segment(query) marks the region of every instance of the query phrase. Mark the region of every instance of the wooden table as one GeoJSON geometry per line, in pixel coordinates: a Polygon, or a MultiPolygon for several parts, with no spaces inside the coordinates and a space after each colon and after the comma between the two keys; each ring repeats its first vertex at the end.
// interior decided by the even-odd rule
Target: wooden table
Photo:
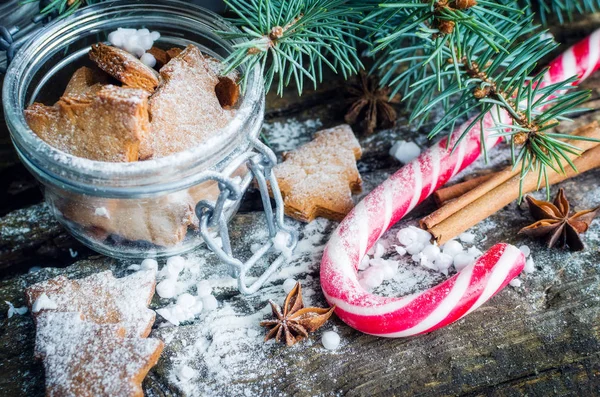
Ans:
{"type": "MultiPolygon", "coordinates": [[[[319,341],[320,331],[307,342],[288,348],[282,345],[257,343],[258,322],[268,313],[267,298],[283,300],[282,280],[290,275],[301,281],[311,303],[324,305],[318,282],[320,251],[335,223],[322,220],[307,226],[291,221],[303,236],[305,244],[289,266],[257,295],[243,298],[236,291],[225,270],[204,247],[193,253],[194,260],[202,262],[202,276],[220,279],[214,292],[221,304],[219,310],[178,327],[161,327],[158,320],[151,335],[165,340],[166,346],[160,361],[143,384],[149,396],[213,394],[223,396],[258,395],[346,395],[350,396],[447,395],[574,395],[583,396],[600,395],[600,221],[595,222],[586,237],[587,250],[579,253],[551,250],[515,234],[530,221],[526,208],[513,203],[473,230],[479,239],[488,238],[478,246],[485,249],[499,241],[530,245],[538,271],[523,278],[523,287],[506,289],[471,315],[448,327],[423,336],[406,339],[387,340],[358,333],[335,318],[323,328],[336,329],[343,339],[339,349],[332,352],[323,349],[319,341]],[[177,378],[179,366],[190,365],[198,374],[189,382],[177,378]]],[[[17,160],[5,130],[0,135],[0,375],[0,396],[43,396],[43,369],[32,357],[34,326],[29,315],[7,318],[5,300],[20,306],[24,304],[23,289],[29,284],[61,274],[77,278],[110,268],[118,277],[129,273],[128,264],[96,255],[71,238],[51,217],[33,179],[17,160]],[[31,266],[42,266],[42,271],[27,273],[31,266]]],[[[281,129],[278,123],[300,125],[292,139],[271,142],[278,153],[308,140],[316,129],[341,123],[345,107],[342,81],[330,80],[319,89],[298,99],[292,89],[281,99],[269,94],[265,136],[272,139],[281,129]]],[[[426,126],[416,132],[407,122],[401,110],[397,127],[360,139],[365,155],[358,165],[365,182],[365,194],[401,166],[387,154],[390,146],[398,139],[413,140],[424,146],[426,126]]],[[[238,253],[242,256],[253,242],[260,242],[261,234],[254,230],[262,224],[257,192],[249,192],[231,227],[238,253]]],[[[578,209],[600,205],[600,169],[561,184],[578,209]]],[[[593,17],[555,32],[559,39],[570,43],[590,32],[597,24],[593,17]]],[[[600,96],[600,76],[596,75],[584,85],[594,91],[589,105],[595,106],[600,96]]],[[[600,119],[600,112],[586,112],[574,124],[600,119]]],[[[432,203],[427,201],[411,214],[415,218],[431,210],[432,203]]],[[[155,297],[152,308],[163,307],[167,302],[155,297]]],[[[561,128],[568,131],[574,126],[565,124],[561,128]]]]}

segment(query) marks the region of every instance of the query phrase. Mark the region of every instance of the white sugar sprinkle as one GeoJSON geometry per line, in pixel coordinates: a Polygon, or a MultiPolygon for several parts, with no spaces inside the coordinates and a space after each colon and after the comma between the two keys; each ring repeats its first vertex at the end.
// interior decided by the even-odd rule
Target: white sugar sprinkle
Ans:
{"type": "Polygon", "coordinates": [[[190,366],[184,365],[179,369],[179,378],[182,380],[188,380],[195,377],[196,375],[196,371],[192,368],[190,366]]]}
{"type": "Polygon", "coordinates": [[[510,286],[517,288],[521,287],[522,283],[518,278],[512,279],[509,283],[510,286]]]}
{"type": "Polygon", "coordinates": [[[110,219],[110,216],[108,210],[104,207],[99,207],[95,208],[95,215],[100,217],[104,217],[105,218],[110,219]]]}
{"type": "Polygon", "coordinates": [[[25,306],[16,308],[11,302],[7,301],[4,302],[9,306],[9,308],[7,314],[7,318],[11,318],[14,314],[23,315],[28,312],[28,308],[25,306]]]}
{"type": "Polygon", "coordinates": [[[156,293],[162,298],[168,299],[173,297],[176,296],[176,288],[175,281],[174,281],[170,279],[166,279],[157,284],[156,289],[156,293]]]}
{"type": "Polygon", "coordinates": [[[289,278],[284,281],[283,286],[282,284],[285,293],[288,294],[290,293],[297,283],[295,279],[291,278],[289,278]]]}
{"type": "Polygon", "coordinates": [[[323,333],[322,338],[322,343],[325,348],[329,350],[334,350],[338,348],[340,344],[340,336],[335,332],[331,331],[327,331],[323,333]]]}
{"type": "Polygon", "coordinates": [[[405,164],[413,160],[419,156],[421,152],[421,148],[413,142],[409,142],[401,140],[395,143],[391,148],[389,153],[399,161],[405,164]]]}
{"type": "Polygon", "coordinates": [[[218,308],[218,302],[216,298],[212,295],[209,295],[202,298],[203,305],[204,309],[208,311],[212,311],[218,308]]]}
{"type": "Polygon", "coordinates": [[[531,251],[530,247],[526,245],[521,245],[519,248],[519,250],[523,253],[526,258],[530,256],[531,251]]]}
{"type": "Polygon", "coordinates": [[[289,259],[292,255],[292,250],[288,247],[289,237],[289,233],[279,230],[275,236],[272,240],[275,251],[282,253],[285,257],[289,259]]]}
{"type": "Polygon", "coordinates": [[[36,300],[33,304],[32,307],[32,312],[36,313],[42,310],[52,310],[57,309],[57,304],[49,298],[46,294],[47,293],[42,293],[36,300]]]}
{"type": "Polygon", "coordinates": [[[156,61],[155,57],[151,54],[146,52],[141,56],[140,61],[150,68],[153,68],[156,64],[157,61],[156,61]]]}
{"type": "Polygon", "coordinates": [[[527,257],[526,263],[523,270],[524,272],[529,274],[534,272],[535,270],[535,265],[533,259],[534,258],[529,257],[528,259],[527,257]]]}

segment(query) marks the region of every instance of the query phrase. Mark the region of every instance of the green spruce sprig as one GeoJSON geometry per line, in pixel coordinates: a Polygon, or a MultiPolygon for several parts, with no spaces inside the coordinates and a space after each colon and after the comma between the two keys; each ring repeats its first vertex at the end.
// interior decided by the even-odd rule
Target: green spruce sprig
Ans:
{"type": "MultiPolygon", "coordinates": [[[[285,86],[294,81],[299,94],[303,91],[305,78],[315,86],[322,81],[325,66],[346,77],[356,73],[362,66],[357,51],[357,43],[365,40],[358,35],[360,27],[357,22],[362,16],[360,9],[350,6],[348,0],[225,0],[226,5],[239,17],[231,20],[241,28],[240,32],[220,32],[224,37],[235,39],[244,38],[248,40],[235,45],[235,50],[224,62],[229,66],[225,73],[244,65],[247,71],[257,66],[261,68],[267,92],[273,83],[277,83],[277,92],[281,95],[285,86]]],[[[245,73],[241,84],[245,87],[249,74],[245,73]]]]}
{"type": "Polygon", "coordinates": [[[547,25],[550,20],[556,18],[559,23],[563,24],[574,19],[575,16],[584,14],[597,12],[600,8],[600,0],[522,0],[529,14],[537,13],[543,25],[547,25]]]}
{"type": "MultiPolygon", "coordinates": [[[[546,178],[548,167],[562,173],[561,160],[570,162],[568,155],[577,149],[558,140],[559,136],[550,132],[551,128],[576,110],[590,96],[588,91],[570,91],[574,79],[545,87],[542,85],[546,71],[534,74],[540,60],[556,49],[556,43],[534,23],[531,17],[514,7],[514,1],[498,2],[492,5],[482,1],[428,1],[416,0],[399,2],[390,0],[363,20],[377,27],[373,50],[376,60],[373,71],[380,74],[382,84],[392,87],[392,94],[400,94],[412,112],[410,122],[424,122],[434,109],[441,106],[444,114],[430,132],[429,137],[454,130],[457,123],[473,115],[472,121],[464,131],[461,140],[474,127],[480,124],[482,133],[485,116],[494,116],[496,133],[509,139],[513,152],[513,162],[521,168],[524,175],[531,171],[539,172],[540,181],[546,178]],[[502,121],[500,115],[502,111],[509,115],[510,122],[502,121]],[[486,11],[480,8],[485,6],[491,7],[486,11]],[[455,7],[460,7],[460,13],[455,12],[455,7]],[[457,16],[448,20],[448,15],[457,16]]],[[[484,152],[486,139],[482,139],[484,152]]]]}
{"type": "MultiPolygon", "coordinates": [[[[44,7],[40,9],[40,15],[46,16],[47,15],[52,15],[60,17],[65,17],[70,15],[78,9],[83,6],[92,4],[99,3],[107,0],[50,0],[44,7]]],[[[40,0],[23,0],[21,4],[24,4],[40,2],[40,0]]]]}

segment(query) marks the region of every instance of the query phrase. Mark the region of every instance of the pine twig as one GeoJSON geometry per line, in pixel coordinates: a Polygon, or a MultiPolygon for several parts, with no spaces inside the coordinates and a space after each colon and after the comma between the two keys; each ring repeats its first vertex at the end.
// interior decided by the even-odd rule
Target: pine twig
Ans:
{"type": "MultiPolygon", "coordinates": [[[[51,15],[61,17],[66,17],[70,15],[78,9],[86,5],[94,4],[107,0],[50,0],[44,7],[40,9],[40,15],[46,16],[51,15]]],[[[40,0],[24,0],[21,4],[27,4],[31,3],[40,2],[40,0]]]]}
{"type": "Polygon", "coordinates": [[[541,22],[545,27],[548,23],[550,18],[553,16],[557,19],[560,24],[572,21],[576,15],[580,15],[597,12],[600,10],[600,0],[521,0],[528,13],[532,14],[535,13],[539,16],[541,22]]]}
{"type": "MultiPolygon", "coordinates": [[[[357,51],[358,42],[364,41],[358,34],[360,27],[357,22],[362,16],[360,8],[351,7],[348,0],[251,0],[225,0],[226,5],[239,17],[231,21],[242,29],[238,32],[220,32],[223,37],[233,39],[246,39],[235,45],[235,50],[225,61],[228,67],[225,73],[241,66],[248,72],[258,66],[264,77],[266,90],[269,90],[274,81],[277,85],[277,91],[281,96],[284,89],[293,79],[300,95],[303,89],[305,79],[311,81],[314,87],[323,80],[323,68],[327,67],[346,78],[355,73],[362,67],[357,51]]],[[[242,88],[246,86],[249,73],[243,73],[242,88]]]]}
{"type": "Polygon", "coordinates": [[[590,95],[587,91],[570,91],[573,79],[543,87],[545,70],[532,77],[538,62],[556,48],[556,43],[539,30],[530,16],[525,16],[508,1],[492,4],[484,1],[461,3],[463,16],[453,19],[452,30],[440,24],[440,3],[445,14],[451,8],[461,6],[458,1],[426,1],[426,8],[423,1],[415,0],[401,3],[393,1],[383,4],[381,9],[368,16],[365,20],[380,27],[374,50],[377,57],[374,71],[379,71],[383,84],[393,86],[393,94],[399,93],[412,109],[411,122],[425,121],[434,107],[442,105],[444,114],[430,133],[430,138],[444,131],[452,131],[457,123],[470,115],[479,113],[465,130],[463,137],[475,126],[482,123],[487,114],[491,114],[497,122],[494,128],[498,134],[507,138],[513,149],[513,162],[520,167],[524,176],[531,171],[538,172],[540,182],[545,179],[548,167],[562,173],[561,161],[577,149],[563,143],[549,130],[576,110],[590,95]],[[511,119],[510,124],[501,124],[499,114],[502,109],[511,119]],[[475,7],[491,6],[488,10],[475,12],[475,7]],[[393,29],[380,29],[384,26],[393,26],[393,29]],[[493,25],[493,32],[485,27],[493,25]]]}

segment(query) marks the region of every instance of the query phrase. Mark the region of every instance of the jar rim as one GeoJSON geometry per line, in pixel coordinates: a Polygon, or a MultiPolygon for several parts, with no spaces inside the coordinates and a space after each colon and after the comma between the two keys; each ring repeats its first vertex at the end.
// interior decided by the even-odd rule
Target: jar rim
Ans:
{"type": "MultiPolygon", "coordinates": [[[[97,161],[74,156],[53,147],[38,137],[29,127],[24,116],[26,91],[31,81],[31,77],[44,62],[35,61],[40,52],[50,52],[49,46],[69,29],[86,27],[109,14],[160,12],[193,19],[215,30],[236,31],[236,27],[215,13],[197,5],[177,0],[140,1],[118,0],[84,7],[69,17],[54,21],[31,38],[16,55],[6,72],[2,94],[5,117],[15,146],[21,158],[25,160],[27,165],[46,177],[68,185],[78,185],[81,180],[91,180],[104,187],[117,189],[136,186],[159,174],[163,180],[171,178],[170,184],[181,177],[176,170],[180,168],[195,168],[210,161],[216,162],[239,149],[240,134],[258,134],[258,128],[251,128],[247,131],[241,131],[257,111],[262,113],[264,105],[264,90],[259,66],[250,71],[245,92],[240,97],[238,107],[228,125],[208,141],[190,149],[161,158],[127,163],[116,163],[97,161]],[[58,169],[67,172],[53,173],[50,169],[58,169]]],[[[219,39],[224,49],[230,52],[235,44],[245,41],[244,39],[219,39]]],[[[180,188],[181,183],[174,183],[180,188]]],[[[188,181],[186,185],[194,184],[188,181]]]]}

